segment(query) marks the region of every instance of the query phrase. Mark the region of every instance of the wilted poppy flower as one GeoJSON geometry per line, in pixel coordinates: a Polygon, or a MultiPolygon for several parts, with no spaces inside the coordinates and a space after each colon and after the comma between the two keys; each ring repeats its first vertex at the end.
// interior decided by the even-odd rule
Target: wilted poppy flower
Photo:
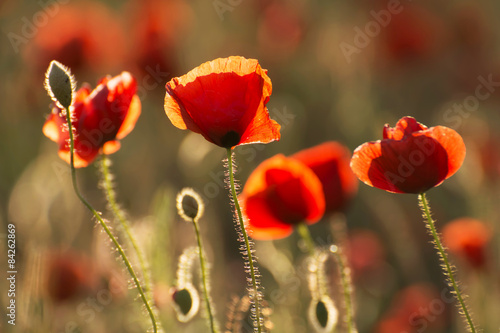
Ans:
{"type": "Polygon", "coordinates": [[[443,241],[448,248],[450,252],[467,260],[473,267],[478,268],[484,267],[486,260],[486,247],[492,236],[491,230],[482,222],[478,220],[470,218],[462,218],[449,222],[443,229],[443,241]]]}
{"type": "Polygon", "coordinates": [[[395,127],[391,128],[386,124],[383,130],[383,140],[365,143],[356,149],[351,160],[351,168],[359,179],[368,185],[394,193],[411,193],[420,194],[440,184],[446,179],[452,176],[460,167],[465,157],[465,145],[460,135],[455,131],[447,127],[439,126],[429,128],[419,123],[413,117],[404,117],[398,121],[395,127]]]}
{"type": "Polygon", "coordinates": [[[263,162],[252,172],[247,181],[240,196],[240,200],[248,220],[248,227],[252,232],[253,239],[276,239],[285,237],[291,234],[295,225],[304,222],[311,225],[316,222],[324,215],[325,203],[321,182],[312,170],[297,160],[279,154],[263,162]]]}
{"type": "Polygon", "coordinates": [[[165,111],[174,126],[202,134],[208,141],[221,147],[228,148],[243,144],[256,143],[266,143],[280,139],[280,124],[270,119],[266,105],[272,90],[271,81],[267,75],[267,71],[261,68],[257,60],[234,56],[227,58],[220,58],[203,64],[181,77],[175,78],[166,84],[165,111]]]}
{"type": "Polygon", "coordinates": [[[349,165],[351,154],[348,149],[339,143],[331,141],[300,151],[290,157],[297,159],[313,170],[320,180],[323,187],[327,212],[333,212],[342,210],[357,191],[358,182],[349,165]]]}
{"type": "MultiPolygon", "coordinates": [[[[133,129],[141,111],[141,102],[136,94],[137,86],[136,80],[127,72],[123,72],[114,78],[107,77],[103,78],[92,92],[88,85],[83,86],[77,93],[71,106],[72,124],[74,132],[75,162],[75,167],[84,167],[91,163],[100,152],[110,154],[117,151],[120,147],[118,140],[123,138],[133,129]]],[[[66,118],[63,111],[54,105],[51,114],[46,121],[43,128],[43,133],[49,138],[59,144],[59,156],[68,163],[70,162],[69,134],[67,129],[66,118]]]]}

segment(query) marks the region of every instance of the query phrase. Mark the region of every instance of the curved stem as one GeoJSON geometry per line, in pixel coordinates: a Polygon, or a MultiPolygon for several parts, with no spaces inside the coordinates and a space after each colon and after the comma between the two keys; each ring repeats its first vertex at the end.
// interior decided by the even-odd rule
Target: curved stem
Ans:
{"type": "Polygon", "coordinates": [[[135,251],[139,262],[144,280],[144,288],[147,294],[152,290],[150,279],[146,262],[142,251],[139,247],[129,227],[130,224],[127,220],[123,212],[117,204],[115,192],[113,188],[109,166],[110,161],[107,155],[103,154],[101,160],[101,169],[103,180],[103,188],[110,208],[116,220],[118,220],[124,232],[135,251]]]}
{"type": "Polygon", "coordinates": [[[210,301],[208,281],[208,271],[206,266],[201,237],[197,220],[193,219],[192,221],[193,223],[196,235],[198,247],[198,251],[200,264],[202,280],[203,291],[207,310],[211,332],[214,333],[218,332],[217,325],[214,318],[214,312],[212,308],[212,305],[210,301]]]}
{"type": "Polygon", "coordinates": [[[257,325],[257,329],[258,333],[262,332],[261,312],[260,305],[260,299],[256,273],[256,268],[254,264],[255,259],[252,253],[252,250],[248,235],[247,234],[241,210],[238,200],[234,182],[233,162],[232,157],[232,152],[231,148],[227,148],[227,152],[228,168],[230,180],[230,187],[232,196],[238,219],[240,231],[243,237],[244,241],[245,250],[244,254],[248,255],[248,261],[251,278],[251,286],[253,290],[254,295],[253,296],[255,312],[255,317],[257,325]]]}
{"type": "Polygon", "coordinates": [[[153,310],[149,303],[145,293],[133,268],[124,250],[101,216],[80,193],[77,183],[76,174],[76,170],[74,164],[74,138],[69,107],[66,110],[66,118],[68,126],[70,145],[70,162],[72,182],[75,193],[79,199],[92,213],[96,219],[97,219],[116,248],[135,284],[142,300],[151,319],[153,327],[155,333],[159,330],[153,310]]]}
{"type": "Polygon", "coordinates": [[[421,208],[423,212],[427,227],[429,232],[433,238],[441,260],[443,264],[442,268],[443,268],[445,276],[447,276],[449,283],[453,288],[457,299],[461,308],[461,310],[469,327],[470,332],[475,333],[476,330],[469,312],[455,278],[453,272],[452,266],[449,262],[446,252],[443,246],[435,227],[435,223],[431,216],[428,202],[424,192],[423,194],[419,194],[419,200],[421,208]]]}

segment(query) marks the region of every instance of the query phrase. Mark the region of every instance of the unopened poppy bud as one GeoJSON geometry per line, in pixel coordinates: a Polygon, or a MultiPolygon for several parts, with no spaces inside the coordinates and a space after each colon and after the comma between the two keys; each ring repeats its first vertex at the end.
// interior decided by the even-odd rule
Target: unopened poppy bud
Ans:
{"type": "Polygon", "coordinates": [[[177,317],[180,322],[186,322],[190,321],[199,310],[199,297],[198,293],[192,284],[188,284],[181,288],[174,288],[172,292],[172,298],[174,302],[174,308],[176,311],[177,317]]]}
{"type": "Polygon", "coordinates": [[[197,221],[203,214],[204,210],[204,206],[202,198],[191,188],[185,188],[177,195],[177,209],[180,216],[185,220],[189,222],[193,221],[197,221]]]}
{"type": "Polygon", "coordinates": [[[46,73],[45,84],[45,88],[53,101],[59,106],[65,109],[69,108],[72,102],[73,94],[75,90],[75,82],[74,78],[71,74],[70,69],[63,65],[57,61],[53,60],[50,64],[48,69],[46,73]]]}
{"type": "Polygon", "coordinates": [[[323,296],[319,299],[313,299],[310,304],[308,314],[310,322],[315,331],[320,333],[327,332],[332,332],[337,324],[338,320],[338,311],[335,306],[332,300],[327,296],[323,296]]]}

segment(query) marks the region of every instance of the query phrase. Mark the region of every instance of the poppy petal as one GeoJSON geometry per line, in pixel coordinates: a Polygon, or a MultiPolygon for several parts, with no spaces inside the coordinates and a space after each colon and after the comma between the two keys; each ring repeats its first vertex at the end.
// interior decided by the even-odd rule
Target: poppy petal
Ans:
{"type": "Polygon", "coordinates": [[[128,135],[134,128],[137,121],[141,113],[141,103],[139,97],[136,95],[134,95],[131,101],[130,106],[127,113],[125,118],[116,136],[117,139],[121,139],[128,135]]]}
{"type": "Polygon", "coordinates": [[[358,186],[358,181],[351,169],[349,165],[351,154],[347,148],[338,142],[330,141],[298,152],[291,156],[300,161],[313,170],[322,183],[325,196],[326,206],[326,210],[331,212],[340,210],[346,205],[348,200],[356,193],[358,186]]]}

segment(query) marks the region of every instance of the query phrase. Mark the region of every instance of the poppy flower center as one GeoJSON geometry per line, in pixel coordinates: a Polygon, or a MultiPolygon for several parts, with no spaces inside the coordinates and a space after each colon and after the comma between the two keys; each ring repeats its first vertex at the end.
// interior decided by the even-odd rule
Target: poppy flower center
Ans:
{"type": "Polygon", "coordinates": [[[230,148],[235,146],[239,144],[241,138],[240,134],[235,131],[231,130],[232,131],[228,131],[221,139],[221,145],[225,148],[230,148]]]}

